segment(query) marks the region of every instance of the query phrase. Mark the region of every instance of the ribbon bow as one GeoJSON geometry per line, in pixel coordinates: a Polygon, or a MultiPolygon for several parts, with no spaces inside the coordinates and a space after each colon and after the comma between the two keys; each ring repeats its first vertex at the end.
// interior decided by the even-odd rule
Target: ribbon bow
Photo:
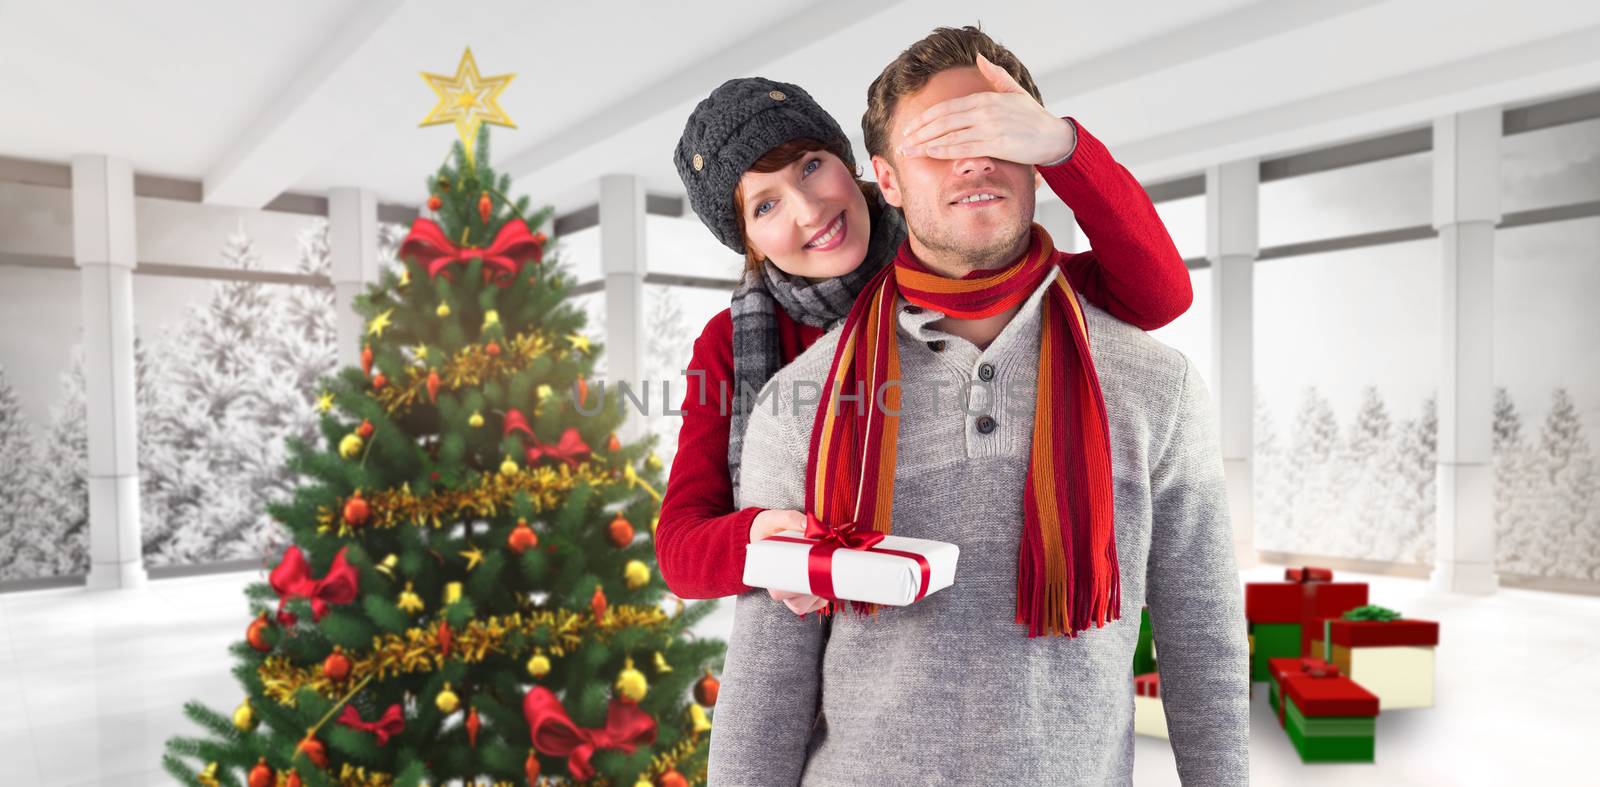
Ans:
{"type": "Polygon", "coordinates": [[[1304,583],[1316,581],[1332,581],[1332,570],[1324,567],[1301,566],[1303,567],[1290,567],[1285,570],[1285,581],[1304,583]]]}
{"type": "Polygon", "coordinates": [[[882,541],[885,534],[876,530],[867,531],[857,529],[857,522],[850,522],[837,526],[829,526],[811,513],[807,513],[805,539],[816,541],[821,545],[831,545],[835,547],[859,550],[869,549],[882,541]]]}
{"type": "Polygon", "coordinates": [[[550,458],[566,462],[570,466],[576,469],[578,462],[590,455],[590,450],[575,427],[568,427],[556,444],[543,444],[529,432],[534,445],[526,449],[526,459],[531,464],[543,458],[550,458]]]}
{"type": "Polygon", "coordinates": [[[291,545],[287,550],[282,561],[269,575],[270,585],[280,597],[277,615],[279,622],[286,626],[293,626],[297,618],[284,608],[290,598],[306,598],[310,600],[314,621],[320,621],[331,604],[347,604],[355,599],[358,589],[358,573],[346,561],[344,547],[339,550],[324,577],[320,579],[310,578],[307,561],[298,546],[291,545]]]}
{"type": "Polygon", "coordinates": [[[408,235],[400,247],[399,256],[415,258],[431,278],[442,272],[449,278],[448,267],[456,263],[466,263],[475,258],[482,258],[484,281],[491,281],[503,287],[515,281],[524,264],[531,260],[537,262],[542,259],[542,240],[528,232],[527,226],[521,219],[504,223],[488,248],[484,249],[473,246],[461,247],[450,241],[439,226],[429,219],[419,217],[414,222],[408,235]]]}
{"type": "Polygon", "coordinates": [[[1301,658],[1301,671],[1309,677],[1320,678],[1339,677],[1339,671],[1337,667],[1321,660],[1312,658],[1301,658]]]}
{"type": "Polygon", "coordinates": [[[364,721],[355,706],[346,705],[337,720],[341,724],[359,731],[375,734],[378,746],[385,746],[391,737],[398,735],[404,730],[404,717],[402,707],[398,704],[392,704],[377,721],[369,722],[364,721]]]}
{"type": "Polygon", "coordinates": [[[655,720],[636,705],[613,698],[609,706],[605,726],[600,728],[583,728],[576,725],[553,692],[542,686],[534,686],[524,698],[524,714],[529,725],[533,748],[548,756],[566,756],[569,773],[579,782],[593,778],[595,771],[589,760],[598,749],[612,749],[631,754],[637,746],[654,744],[657,730],[655,720]]]}

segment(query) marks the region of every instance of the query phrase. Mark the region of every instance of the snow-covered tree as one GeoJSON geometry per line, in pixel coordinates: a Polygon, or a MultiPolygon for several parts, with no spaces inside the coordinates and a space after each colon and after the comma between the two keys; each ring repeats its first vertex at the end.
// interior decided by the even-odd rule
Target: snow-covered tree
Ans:
{"type": "Polygon", "coordinates": [[[1288,525],[1290,496],[1285,483],[1285,452],[1274,417],[1262,391],[1256,386],[1253,399],[1252,495],[1255,541],[1259,549],[1279,551],[1288,549],[1285,538],[1288,525]]]}
{"type": "Polygon", "coordinates": [[[31,534],[38,525],[37,512],[41,502],[42,469],[37,461],[35,443],[32,428],[6,375],[4,368],[0,366],[0,479],[5,479],[0,484],[0,580],[37,576],[42,557],[35,553],[31,534]]]}
{"type": "Polygon", "coordinates": [[[1393,529],[1397,550],[1392,560],[1414,563],[1430,563],[1433,558],[1435,529],[1438,425],[1436,397],[1430,394],[1424,401],[1418,418],[1405,420],[1399,430],[1392,500],[1394,508],[1393,529]]]}
{"type": "Polygon", "coordinates": [[[1522,418],[1505,386],[1496,388],[1493,425],[1493,454],[1496,484],[1496,569],[1511,574],[1542,575],[1550,568],[1546,561],[1554,557],[1546,540],[1546,516],[1549,494],[1543,459],[1534,443],[1525,439],[1522,418]]]}
{"type": "Polygon", "coordinates": [[[1334,486],[1339,474],[1336,451],[1339,444],[1339,426],[1329,402],[1313,385],[1304,388],[1291,439],[1289,460],[1285,465],[1288,484],[1293,491],[1288,542],[1290,551],[1326,554],[1330,530],[1338,524],[1340,496],[1334,486]]]}
{"type": "Polygon", "coordinates": [[[1552,405],[1541,434],[1541,447],[1546,459],[1545,471],[1551,488],[1547,525],[1550,540],[1555,542],[1555,559],[1549,572],[1557,576],[1584,579],[1600,577],[1597,564],[1600,560],[1600,535],[1595,532],[1596,519],[1594,513],[1600,488],[1594,457],[1573,399],[1565,388],[1557,387],[1552,395],[1552,405]]]}
{"type": "Polygon", "coordinates": [[[1392,482],[1399,459],[1388,410],[1376,387],[1370,385],[1363,388],[1361,402],[1340,456],[1344,477],[1349,483],[1339,496],[1347,505],[1347,526],[1341,529],[1342,538],[1337,545],[1334,554],[1380,560],[1394,560],[1399,547],[1391,514],[1394,493],[1392,482]]]}

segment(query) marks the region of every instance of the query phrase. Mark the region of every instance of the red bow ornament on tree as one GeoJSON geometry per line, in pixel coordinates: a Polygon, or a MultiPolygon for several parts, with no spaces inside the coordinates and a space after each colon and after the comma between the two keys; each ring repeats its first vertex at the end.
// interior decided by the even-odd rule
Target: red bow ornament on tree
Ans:
{"type": "Polygon", "coordinates": [[[535,445],[526,449],[526,456],[528,463],[532,464],[543,458],[555,459],[566,462],[571,467],[576,468],[579,462],[589,456],[590,450],[575,427],[568,427],[561,437],[558,443],[552,444],[541,443],[536,437],[531,437],[535,445]]]}
{"type": "Polygon", "coordinates": [[[350,705],[345,706],[337,720],[341,724],[356,730],[375,734],[378,746],[384,746],[390,738],[404,732],[404,717],[402,707],[398,704],[392,704],[377,721],[365,722],[356,708],[350,705]]]}
{"type": "Polygon", "coordinates": [[[281,563],[269,574],[270,585],[280,597],[277,615],[279,622],[286,626],[293,626],[297,618],[284,608],[288,600],[294,598],[306,598],[310,600],[314,621],[320,621],[331,604],[347,604],[355,599],[358,589],[358,573],[346,561],[344,547],[339,550],[324,577],[320,579],[311,578],[305,557],[297,546],[289,546],[281,563]]]}
{"type": "Polygon", "coordinates": [[[417,218],[399,250],[399,257],[413,257],[432,278],[442,272],[449,278],[448,268],[455,263],[465,264],[476,258],[483,259],[483,278],[504,288],[516,280],[524,264],[542,260],[543,236],[530,234],[526,224],[520,220],[510,220],[503,225],[488,248],[462,247],[451,242],[437,224],[427,218],[417,218]]]}
{"type": "Polygon", "coordinates": [[[525,697],[524,711],[530,730],[533,747],[541,753],[550,756],[567,756],[568,771],[575,780],[584,781],[594,777],[595,771],[589,760],[598,749],[614,749],[630,754],[640,745],[650,745],[655,741],[657,729],[655,720],[636,705],[613,698],[610,703],[605,726],[601,728],[580,728],[573,722],[555,694],[542,686],[534,686],[525,697]]]}

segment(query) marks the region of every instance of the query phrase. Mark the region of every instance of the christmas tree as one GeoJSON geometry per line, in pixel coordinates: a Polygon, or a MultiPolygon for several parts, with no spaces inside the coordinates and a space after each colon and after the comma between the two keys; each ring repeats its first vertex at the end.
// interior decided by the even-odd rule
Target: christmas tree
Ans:
{"type": "MultiPolygon", "coordinates": [[[[230,715],[192,702],[185,709],[210,735],[169,740],[165,768],[184,783],[198,785],[410,785],[442,783],[676,785],[702,781],[723,643],[695,638],[688,630],[714,608],[711,603],[686,605],[669,597],[654,568],[654,531],[662,469],[649,440],[627,445],[615,436],[625,416],[620,398],[587,386],[600,350],[582,335],[583,316],[566,301],[571,279],[546,257],[548,208],[530,215],[528,198],[508,199],[510,179],[490,169],[487,130],[475,125],[427,184],[429,216],[417,219],[401,249],[402,273],[386,272],[355,304],[367,321],[360,366],[320,381],[321,446],[291,440],[291,467],[305,478],[290,501],[270,507],[293,540],[267,581],[248,588],[249,621],[233,650],[244,697],[230,715]]],[[[472,66],[464,92],[482,99],[481,79],[472,66]]]]}

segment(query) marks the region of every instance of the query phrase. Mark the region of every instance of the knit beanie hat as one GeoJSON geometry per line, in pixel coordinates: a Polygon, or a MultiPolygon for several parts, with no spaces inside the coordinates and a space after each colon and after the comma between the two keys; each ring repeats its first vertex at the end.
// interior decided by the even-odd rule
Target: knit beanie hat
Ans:
{"type": "Polygon", "coordinates": [[[716,238],[731,249],[742,254],[746,250],[733,205],[733,190],[744,172],[774,147],[798,138],[813,138],[841,158],[853,172],[855,168],[850,142],[835,119],[798,86],[757,77],[729,79],[698,104],[690,116],[674,153],[674,162],[687,193],[691,207],[716,238]]]}

